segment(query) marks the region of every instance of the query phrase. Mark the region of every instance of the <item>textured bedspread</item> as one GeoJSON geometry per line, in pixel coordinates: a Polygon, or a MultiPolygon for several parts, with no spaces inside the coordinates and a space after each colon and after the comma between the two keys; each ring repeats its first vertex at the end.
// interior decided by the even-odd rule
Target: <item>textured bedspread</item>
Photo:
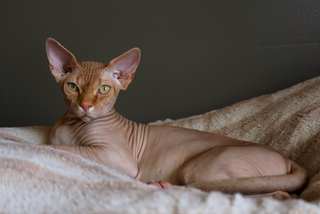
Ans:
{"type": "Polygon", "coordinates": [[[41,145],[46,144],[51,127],[42,127],[0,128],[0,212],[7,213],[290,213],[320,213],[320,156],[320,91],[320,78],[315,78],[297,85],[270,95],[266,95],[249,100],[224,108],[193,117],[176,120],[157,121],[153,124],[167,124],[217,133],[235,138],[246,140],[268,145],[276,149],[284,155],[294,160],[307,170],[311,178],[310,183],[301,195],[301,199],[281,202],[268,198],[253,199],[244,197],[240,194],[228,195],[217,192],[206,193],[195,189],[176,186],[168,189],[158,189],[135,180],[108,167],[72,154],[41,145]]]}

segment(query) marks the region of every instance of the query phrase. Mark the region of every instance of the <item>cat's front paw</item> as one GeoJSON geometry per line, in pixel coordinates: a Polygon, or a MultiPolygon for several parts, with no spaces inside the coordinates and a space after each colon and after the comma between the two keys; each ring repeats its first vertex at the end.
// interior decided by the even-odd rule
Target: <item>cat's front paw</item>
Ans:
{"type": "Polygon", "coordinates": [[[152,182],[148,182],[147,184],[152,185],[159,188],[168,188],[172,186],[173,185],[168,182],[160,181],[156,182],[154,181],[150,181],[152,182]]]}

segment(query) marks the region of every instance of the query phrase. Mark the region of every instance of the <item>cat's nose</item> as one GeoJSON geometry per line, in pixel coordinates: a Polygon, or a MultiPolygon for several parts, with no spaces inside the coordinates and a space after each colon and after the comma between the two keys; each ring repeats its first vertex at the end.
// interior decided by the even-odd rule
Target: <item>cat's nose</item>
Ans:
{"type": "Polygon", "coordinates": [[[92,106],[93,105],[89,104],[82,103],[80,106],[83,108],[84,112],[88,112],[89,110],[92,106]]]}

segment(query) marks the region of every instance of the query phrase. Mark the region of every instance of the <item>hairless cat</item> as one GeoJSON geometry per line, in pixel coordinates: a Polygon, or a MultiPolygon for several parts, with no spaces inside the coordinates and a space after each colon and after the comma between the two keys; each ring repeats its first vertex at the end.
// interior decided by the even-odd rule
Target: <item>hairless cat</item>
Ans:
{"type": "Polygon", "coordinates": [[[227,193],[241,193],[245,195],[255,195],[260,194],[271,195],[277,198],[290,198],[289,194],[299,191],[305,186],[308,179],[306,171],[296,163],[269,147],[255,143],[231,138],[212,133],[170,126],[138,124],[123,117],[115,111],[114,107],[119,91],[127,88],[133,78],[140,59],[140,49],[134,48],[114,59],[108,64],[89,61],[77,62],[75,56],[54,39],[49,38],[46,43],[46,49],[51,71],[57,82],[62,83],[62,91],[66,106],[66,112],[54,125],[50,135],[51,145],[54,148],[67,151],[98,162],[111,167],[136,179],[161,188],[167,188],[173,185],[183,185],[200,189],[206,191],[221,191],[227,193]]]}

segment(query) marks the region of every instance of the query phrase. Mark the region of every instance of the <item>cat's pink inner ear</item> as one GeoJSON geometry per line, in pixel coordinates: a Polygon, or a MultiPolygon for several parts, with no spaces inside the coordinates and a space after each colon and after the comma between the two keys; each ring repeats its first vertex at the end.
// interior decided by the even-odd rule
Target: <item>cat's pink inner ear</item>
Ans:
{"type": "Polygon", "coordinates": [[[46,40],[46,48],[47,56],[49,61],[50,69],[52,73],[58,82],[60,82],[63,78],[66,73],[70,72],[76,67],[77,63],[76,59],[72,53],[70,52],[59,43],[55,40],[50,38],[46,40]]]}
{"type": "Polygon", "coordinates": [[[133,48],[127,52],[111,61],[108,66],[109,67],[111,76],[119,82],[124,90],[126,89],[132,80],[140,60],[140,55],[141,53],[139,48],[133,48]]]}

